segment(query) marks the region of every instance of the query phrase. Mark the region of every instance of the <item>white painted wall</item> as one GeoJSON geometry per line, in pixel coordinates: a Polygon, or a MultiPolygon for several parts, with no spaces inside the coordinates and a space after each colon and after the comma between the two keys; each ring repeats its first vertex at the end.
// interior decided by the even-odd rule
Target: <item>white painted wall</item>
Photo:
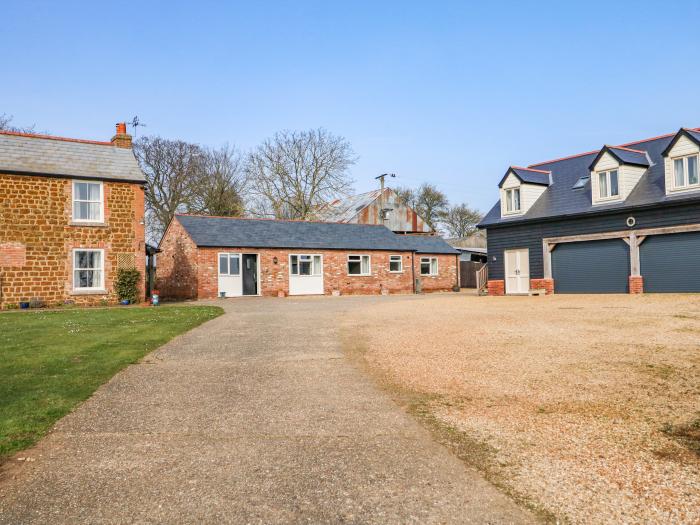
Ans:
{"type": "Polygon", "coordinates": [[[227,297],[235,297],[243,295],[242,286],[242,275],[235,276],[219,275],[218,278],[218,287],[219,293],[224,291],[227,297]]]}
{"type": "Polygon", "coordinates": [[[510,173],[504,182],[500,190],[501,213],[501,217],[516,216],[522,215],[527,212],[548,187],[543,185],[522,183],[514,174],[510,173]],[[520,198],[521,210],[518,212],[507,212],[506,201],[506,189],[520,188],[520,198]]]}
{"type": "Polygon", "coordinates": [[[667,156],[664,161],[665,165],[665,184],[666,194],[676,194],[686,192],[698,191],[698,188],[684,189],[674,189],[673,159],[679,157],[700,153],[700,149],[697,144],[696,144],[685,136],[682,136],[676,143],[667,156]]]}
{"type": "Polygon", "coordinates": [[[647,170],[646,168],[637,166],[621,165],[618,162],[613,156],[606,152],[599,160],[593,168],[590,175],[592,200],[593,205],[622,201],[626,199],[647,170]],[[614,199],[600,199],[598,173],[611,170],[618,170],[618,175],[619,197],[614,199]]]}
{"type": "Polygon", "coordinates": [[[293,275],[290,274],[289,279],[289,295],[323,295],[324,291],[323,279],[323,275],[314,276],[314,275],[309,276],[293,275]]]}

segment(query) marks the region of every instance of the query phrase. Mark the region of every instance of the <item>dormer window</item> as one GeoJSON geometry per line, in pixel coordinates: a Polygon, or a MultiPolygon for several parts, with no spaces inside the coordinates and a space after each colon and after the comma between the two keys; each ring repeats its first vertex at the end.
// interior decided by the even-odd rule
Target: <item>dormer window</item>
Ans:
{"type": "Polygon", "coordinates": [[[607,171],[598,172],[599,199],[611,199],[619,197],[618,170],[611,170],[607,171]]]}
{"type": "Polygon", "coordinates": [[[673,159],[674,181],[674,188],[679,189],[687,188],[699,185],[698,172],[698,155],[693,155],[673,159]]]}
{"type": "Polygon", "coordinates": [[[506,211],[509,213],[515,213],[520,212],[521,208],[520,201],[520,188],[513,188],[511,189],[507,189],[505,193],[506,195],[506,211]]]}

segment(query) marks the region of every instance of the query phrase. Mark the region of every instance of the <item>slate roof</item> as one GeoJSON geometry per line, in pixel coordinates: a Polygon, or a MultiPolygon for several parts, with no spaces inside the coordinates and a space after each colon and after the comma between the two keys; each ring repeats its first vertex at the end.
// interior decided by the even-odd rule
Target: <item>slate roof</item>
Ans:
{"type": "MultiPolygon", "coordinates": [[[[598,214],[619,210],[682,201],[700,201],[700,192],[666,196],[663,152],[675,137],[676,133],[623,145],[623,147],[646,152],[652,163],[625,201],[601,205],[592,205],[590,183],[579,189],[572,188],[580,177],[589,175],[591,164],[600,151],[595,151],[533,165],[529,168],[551,171],[552,183],[530,209],[522,216],[501,218],[500,202],[496,202],[478,226],[485,227],[495,225],[519,223],[530,220],[537,220],[583,214],[598,214]]],[[[700,137],[700,129],[689,130],[700,137]]]]}
{"type": "Polygon", "coordinates": [[[336,199],[327,203],[316,212],[319,220],[330,222],[349,222],[362,210],[379,198],[381,191],[378,189],[369,192],[347,197],[343,199],[336,199]]]}
{"type": "Polygon", "coordinates": [[[400,235],[402,242],[406,247],[405,250],[414,251],[419,254],[457,254],[461,252],[451,246],[441,237],[434,235],[400,235]]]}
{"type": "Polygon", "coordinates": [[[424,237],[430,240],[415,240],[420,236],[397,235],[384,226],[356,224],[284,220],[248,219],[186,215],[175,216],[198,247],[279,248],[302,249],[380,250],[394,251],[415,251],[419,253],[458,253],[438,237],[424,237]]]}
{"type": "Polygon", "coordinates": [[[607,152],[621,164],[632,165],[644,167],[649,167],[649,160],[645,151],[639,150],[616,146],[611,146],[605,145],[599,152],[589,166],[589,170],[593,170],[601,157],[607,152]]]}
{"type": "Polygon", "coordinates": [[[550,173],[547,171],[536,169],[538,170],[527,168],[511,166],[499,183],[499,187],[501,186],[511,172],[515,174],[522,182],[527,183],[543,185],[550,185],[550,173]]]}
{"type": "Polygon", "coordinates": [[[6,132],[0,132],[0,171],[30,174],[65,176],[81,178],[117,180],[133,182],[145,182],[145,178],[131,149],[115,147],[109,142],[85,141],[40,135],[6,132]]]}

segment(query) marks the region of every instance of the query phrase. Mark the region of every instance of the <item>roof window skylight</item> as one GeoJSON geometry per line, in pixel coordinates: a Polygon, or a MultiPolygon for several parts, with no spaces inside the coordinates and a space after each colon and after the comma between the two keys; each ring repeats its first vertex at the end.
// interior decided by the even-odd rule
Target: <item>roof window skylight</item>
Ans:
{"type": "Polygon", "coordinates": [[[574,185],[572,189],[579,189],[584,187],[589,180],[590,179],[590,175],[582,175],[577,181],[574,185]]]}

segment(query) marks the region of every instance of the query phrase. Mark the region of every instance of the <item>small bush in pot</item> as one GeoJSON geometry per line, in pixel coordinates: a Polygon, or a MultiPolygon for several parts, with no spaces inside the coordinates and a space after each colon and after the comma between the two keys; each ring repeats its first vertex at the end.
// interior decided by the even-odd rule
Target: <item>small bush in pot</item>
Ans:
{"type": "Polygon", "coordinates": [[[140,272],[135,269],[122,269],[124,268],[118,270],[115,285],[115,291],[120,302],[127,301],[132,304],[138,302],[139,296],[138,284],[140,280],[141,276],[140,272]]]}

